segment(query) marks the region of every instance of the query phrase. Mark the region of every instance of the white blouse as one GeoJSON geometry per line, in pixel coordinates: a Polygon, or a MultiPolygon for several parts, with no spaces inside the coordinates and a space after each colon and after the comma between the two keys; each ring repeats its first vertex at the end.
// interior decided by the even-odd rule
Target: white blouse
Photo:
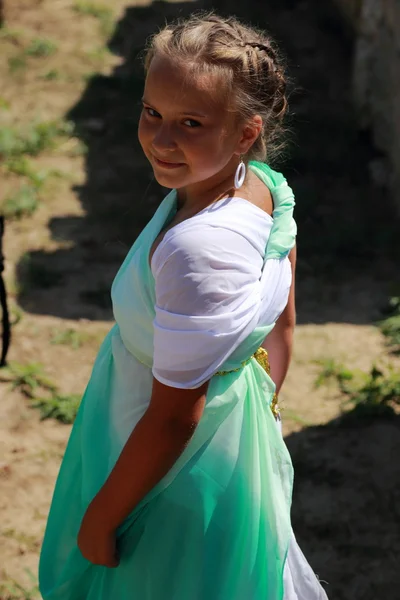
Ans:
{"type": "Polygon", "coordinates": [[[292,278],[289,258],[264,258],[273,220],[267,213],[244,199],[235,197],[219,201],[191,218],[177,225],[168,231],[154,253],[151,266],[155,281],[156,301],[154,327],[154,351],[153,374],[156,379],[169,386],[188,389],[198,387],[211,378],[232,353],[252,332],[258,325],[273,325],[286,306],[292,278]]]}

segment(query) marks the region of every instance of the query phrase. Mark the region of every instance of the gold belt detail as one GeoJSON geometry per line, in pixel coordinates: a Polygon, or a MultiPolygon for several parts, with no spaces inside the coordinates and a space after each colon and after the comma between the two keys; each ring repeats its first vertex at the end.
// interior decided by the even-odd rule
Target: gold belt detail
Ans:
{"type": "MultiPolygon", "coordinates": [[[[271,371],[270,366],[268,352],[264,348],[260,347],[256,351],[252,356],[241,363],[240,367],[231,370],[225,371],[219,371],[215,374],[221,376],[234,372],[238,372],[254,358],[266,372],[270,376],[271,371]]],[[[270,406],[273,414],[276,419],[280,418],[280,413],[278,403],[278,398],[276,393],[274,393],[270,406]]]]}

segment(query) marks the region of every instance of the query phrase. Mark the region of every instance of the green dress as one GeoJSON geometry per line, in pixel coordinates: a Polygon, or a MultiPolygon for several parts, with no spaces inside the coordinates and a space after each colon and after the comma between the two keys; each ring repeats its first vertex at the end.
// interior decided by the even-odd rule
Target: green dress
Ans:
{"type": "MultiPolygon", "coordinates": [[[[89,503],[104,483],[134,425],[146,410],[151,394],[156,306],[155,279],[147,257],[154,240],[176,212],[176,194],[173,190],[164,200],[129,252],[113,283],[112,298],[116,322],[101,346],[71,434],[56,484],[40,559],[40,589],[44,600],[280,600],[284,597],[283,573],[291,535],[290,512],[293,474],[291,460],[270,407],[275,386],[268,374],[252,356],[275,324],[262,322],[260,309],[245,338],[232,346],[233,350],[210,379],[205,410],[192,441],[170,471],[136,507],[116,533],[121,564],[115,569],[92,565],[80,553],[76,541],[81,520],[89,503]]],[[[262,163],[251,163],[250,167],[272,191],[274,206],[262,269],[288,261],[287,255],[295,243],[296,228],[293,218],[294,196],[283,177],[262,163]]]]}

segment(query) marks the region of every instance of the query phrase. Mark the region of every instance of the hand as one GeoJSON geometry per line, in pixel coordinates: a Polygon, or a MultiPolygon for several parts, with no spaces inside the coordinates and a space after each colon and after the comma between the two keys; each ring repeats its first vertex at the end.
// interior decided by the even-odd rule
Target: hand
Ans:
{"type": "Polygon", "coordinates": [[[116,548],[116,532],[106,526],[105,517],[96,507],[96,499],[95,499],[89,506],[83,518],[78,536],[78,546],[82,554],[87,560],[96,565],[100,565],[112,568],[118,567],[119,561],[116,548]]]}

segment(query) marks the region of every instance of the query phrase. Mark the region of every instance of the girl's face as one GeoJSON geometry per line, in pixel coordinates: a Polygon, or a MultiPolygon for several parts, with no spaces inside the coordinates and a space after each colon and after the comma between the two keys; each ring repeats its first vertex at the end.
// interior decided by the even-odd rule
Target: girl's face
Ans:
{"type": "Polygon", "coordinates": [[[160,184],[166,187],[180,189],[211,179],[231,164],[233,172],[237,165],[238,155],[246,152],[251,144],[246,127],[240,126],[234,111],[230,111],[223,98],[220,81],[217,77],[210,74],[204,74],[195,78],[190,76],[190,67],[175,64],[165,57],[156,55],[152,60],[146,79],[143,100],[143,108],[139,124],[139,140],[145,154],[153,168],[155,177],[160,184]]]}

